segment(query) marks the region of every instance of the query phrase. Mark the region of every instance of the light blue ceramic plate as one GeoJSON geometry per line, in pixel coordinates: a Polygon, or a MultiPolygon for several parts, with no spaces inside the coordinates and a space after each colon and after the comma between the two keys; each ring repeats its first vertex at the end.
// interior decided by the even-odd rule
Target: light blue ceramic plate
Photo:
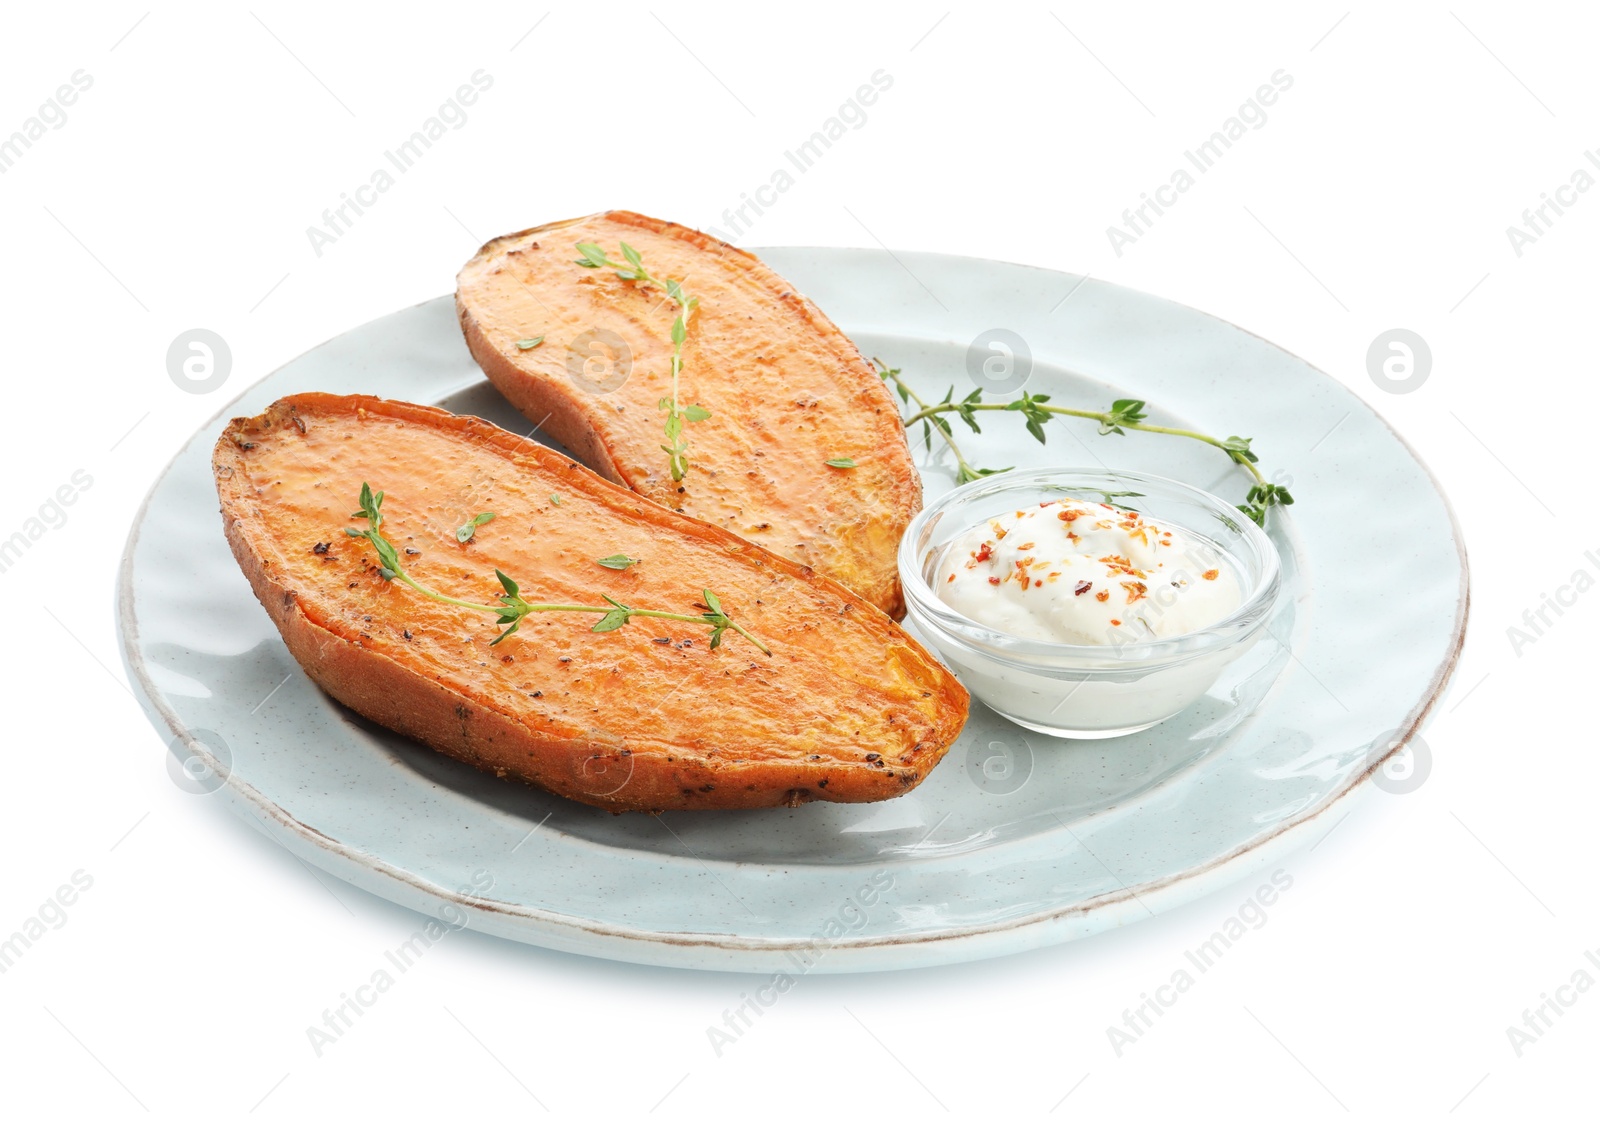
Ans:
{"type": "MultiPolygon", "coordinates": [[[[862,971],[917,966],[1011,953],[1123,925],[1251,874],[1299,844],[1423,720],[1444,689],[1462,642],[1468,603],[1466,561],[1449,506],[1425,468],[1378,416],[1330,378],[1250,333],[1169,301],[1071,275],[991,261],[842,249],[779,249],[762,254],[871,354],[900,367],[925,394],[968,393],[970,344],[992,328],[1017,334],[1030,356],[1027,390],[1098,408],[1121,396],[1149,400],[1155,420],[1254,437],[1265,466],[1289,476],[1299,503],[1272,530],[1286,564],[1286,595],[1271,633],[1189,712],[1136,737],[1074,744],[1023,731],[975,704],[964,734],[924,784],[903,798],[869,806],[814,804],[791,810],[615,816],[490,777],[373,726],[324,696],[295,664],[227,551],[208,462],[221,423],[297,391],[363,392],[472,412],[524,433],[531,427],[481,378],[462,341],[448,296],[352,330],[286,365],[241,396],[187,444],[153,488],[127,543],[118,608],[126,665],[153,721],[198,779],[306,861],[412,909],[519,941],[638,963],[750,971],[862,971]]],[[[1157,472],[1242,500],[1247,479],[1214,449],[1159,435],[1097,436],[1092,422],[1059,422],[1044,447],[1023,435],[1018,415],[989,415],[982,435],[960,435],[976,464],[1109,466],[1157,472]]],[[[917,444],[930,497],[953,486],[947,455],[917,444]]],[[[971,360],[1003,356],[1002,348],[979,347],[971,360]]]]}

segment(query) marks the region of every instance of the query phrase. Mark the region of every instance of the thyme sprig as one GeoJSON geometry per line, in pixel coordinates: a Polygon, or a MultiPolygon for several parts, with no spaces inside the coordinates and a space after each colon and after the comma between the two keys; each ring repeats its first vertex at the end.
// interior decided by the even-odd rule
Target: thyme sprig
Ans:
{"type": "Polygon", "coordinates": [[[525,616],[539,612],[570,612],[602,615],[590,631],[600,633],[618,630],[637,616],[703,625],[711,629],[710,648],[720,647],[725,630],[732,629],[769,657],[772,651],[745,628],[726,614],[717,595],[707,588],[701,591],[703,613],[691,614],[636,608],[603,594],[606,605],[594,606],[577,604],[528,602],[520,593],[520,585],[498,568],[494,571],[503,589],[498,605],[481,604],[451,597],[427,587],[405,572],[393,545],[382,533],[384,491],[374,492],[367,482],[362,483],[358,508],[349,518],[367,520],[367,529],[345,528],[346,536],[368,540],[378,556],[380,575],[387,581],[399,581],[434,601],[497,616],[497,624],[506,626],[490,645],[497,645],[515,633],[525,616]]]}
{"type": "Polygon", "coordinates": [[[1022,393],[1018,399],[1002,403],[984,402],[981,387],[960,400],[953,400],[953,386],[938,403],[929,403],[904,381],[899,368],[891,368],[878,359],[873,360],[882,378],[893,385],[904,403],[915,404],[916,410],[903,420],[908,430],[922,423],[925,446],[931,449],[932,430],[937,430],[956,459],[958,484],[1011,470],[975,467],[966,458],[956,442],[947,415],[954,414],[975,433],[982,433],[976,416],[979,412],[1008,411],[1023,414],[1027,431],[1042,444],[1048,439],[1044,428],[1052,416],[1075,417],[1098,422],[1100,435],[1123,435],[1130,430],[1184,437],[1215,447],[1250,473],[1254,481],[1239,509],[1259,526],[1264,526],[1268,509],[1291,505],[1295,502],[1287,487],[1268,481],[1258,467],[1258,456],[1251,450],[1251,438],[1232,436],[1221,439],[1196,431],[1147,423],[1146,401],[1134,399],[1116,399],[1108,411],[1094,411],[1050,404],[1050,395],[1022,393]]]}
{"type": "Polygon", "coordinates": [[[676,305],[678,310],[671,329],[670,393],[660,401],[659,408],[666,412],[664,427],[665,443],[659,447],[668,454],[671,478],[680,482],[689,471],[688,446],[683,430],[687,423],[703,421],[711,416],[710,409],[694,404],[685,406],[681,403],[679,389],[683,350],[692,317],[699,304],[699,298],[686,293],[679,281],[652,275],[643,264],[639,252],[625,242],[618,243],[625,262],[614,261],[597,245],[591,242],[580,242],[575,245],[581,256],[575,263],[589,269],[611,268],[620,279],[636,282],[640,287],[660,289],[676,305]]]}

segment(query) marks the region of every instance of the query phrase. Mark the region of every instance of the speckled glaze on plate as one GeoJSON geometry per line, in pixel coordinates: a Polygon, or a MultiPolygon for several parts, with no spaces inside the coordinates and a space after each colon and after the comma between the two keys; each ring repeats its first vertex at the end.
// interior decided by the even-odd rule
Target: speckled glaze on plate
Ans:
{"type": "MultiPolygon", "coordinates": [[[[1299,359],[1230,324],[1159,298],[1049,270],[938,255],[838,249],[775,249],[760,254],[826,311],[869,355],[881,356],[933,397],[970,388],[968,345],[988,329],[1009,328],[1032,354],[1027,389],[1066,404],[1104,406],[1117,396],[1150,400],[1155,421],[1254,436],[1264,464],[1291,477],[1298,504],[1272,528],[1285,565],[1285,596],[1268,635],[1189,711],[1144,733],[1097,742],[1067,742],[1021,730],[975,703],[967,729],[932,776],[907,796],[877,805],[616,816],[491,778],[372,725],[327,698],[296,666],[227,551],[208,459],[223,422],[295,391],[364,392],[475,413],[524,434],[530,428],[481,377],[462,342],[451,297],[442,297],[355,329],[294,360],[246,392],[186,444],[153,488],[129,535],[117,612],[128,672],[153,722],[178,755],[216,771],[217,794],[304,860],[394,902],[516,941],[639,963],[740,971],[847,972],[911,967],[993,956],[1065,941],[1137,920],[1257,872],[1306,841],[1400,740],[1417,729],[1443,691],[1462,643],[1468,604],[1466,560],[1447,500],[1407,446],[1360,400],[1299,359]]],[[[1156,472],[1241,500],[1247,479],[1214,449],[1158,435],[1095,436],[1093,423],[1060,422],[1042,447],[1001,414],[960,439],[975,464],[1105,466],[1156,472]]],[[[930,498],[954,486],[947,456],[915,444],[930,498]]]]}

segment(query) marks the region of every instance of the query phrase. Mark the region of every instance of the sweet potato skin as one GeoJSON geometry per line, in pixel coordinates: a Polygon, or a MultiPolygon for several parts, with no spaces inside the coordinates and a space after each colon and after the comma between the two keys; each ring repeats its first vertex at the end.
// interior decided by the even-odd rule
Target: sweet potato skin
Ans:
{"type": "Polygon", "coordinates": [[[966,720],[967,694],[954,677],[888,618],[851,590],[722,530],[678,515],[608,482],[563,456],[479,420],[371,397],[304,394],[280,400],[258,417],[233,420],[216,443],[213,461],[225,531],[236,559],[298,662],[331,696],[372,720],[475,766],[611,811],[770,807],[812,800],[869,801],[896,796],[916,786],[941,757],[966,720]],[[595,617],[566,613],[533,613],[503,645],[489,647],[499,629],[489,614],[442,605],[378,574],[370,546],[343,534],[362,481],[387,492],[384,531],[415,578],[452,596],[493,605],[496,566],[521,581],[525,598],[596,604],[603,592],[638,607],[691,612],[703,586],[717,591],[727,611],[773,649],[770,658],[730,631],[714,652],[701,625],[640,619],[605,635],[589,632],[595,617]],[[457,542],[454,529],[481,510],[498,513],[467,545],[457,542]],[[642,560],[623,572],[600,567],[594,560],[617,552],[642,560]]]}
{"type": "Polygon", "coordinates": [[[625,211],[612,211],[503,236],[486,244],[458,275],[457,309],[468,348],[490,379],[515,406],[601,474],[665,506],[730,530],[845,584],[897,619],[905,612],[894,561],[897,544],[921,504],[921,485],[892,396],[852,342],[815,306],[754,256],[693,229],[625,211]],[[700,301],[686,342],[680,401],[708,407],[712,417],[686,426],[691,468],[682,482],[672,481],[661,445],[674,307],[661,293],[574,263],[576,242],[593,240],[619,261],[619,242],[635,246],[653,275],[680,280],[700,301]],[[615,333],[631,350],[631,371],[624,382],[599,392],[572,373],[588,352],[572,345],[591,329],[615,333]],[[825,461],[847,457],[857,461],[854,469],[830,468],[825,461]],[[544,336],[537,348],[518,349],[517,340],[544,336]]]}

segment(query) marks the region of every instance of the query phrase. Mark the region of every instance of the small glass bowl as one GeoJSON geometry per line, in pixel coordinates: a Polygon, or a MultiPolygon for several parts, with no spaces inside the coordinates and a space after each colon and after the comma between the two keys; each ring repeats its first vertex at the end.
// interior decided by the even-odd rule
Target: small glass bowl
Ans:
{"type": "Polygon", "coordinates": [[[1246,515],[1219,497],[1182,483],[1149,474],[1097,469],[1050,468],[1011,471],[957,487],[916,516],[898,548],[898,567],[910,617],[977,698],[1003,716],[1027,728],[1051,735],[1086,739],[1114,737],[1141,731],[1177,714],[1205,694],[1226,667],[1254,644],[1270,618],[1281,590],[1280,561],[1274,544],[1246,515]],[[954,610],[937,596],[931,583],[947,544],[970,529],[1004,513],[1063,499],[1097,501],[1131,509],[1188,533],[1211,565],[1231,566],[1244,598],[1235,612],[1206,628],[1174,636],[1128,643],[1079,645],[1019,638],[984,625],[954,610]]]}

